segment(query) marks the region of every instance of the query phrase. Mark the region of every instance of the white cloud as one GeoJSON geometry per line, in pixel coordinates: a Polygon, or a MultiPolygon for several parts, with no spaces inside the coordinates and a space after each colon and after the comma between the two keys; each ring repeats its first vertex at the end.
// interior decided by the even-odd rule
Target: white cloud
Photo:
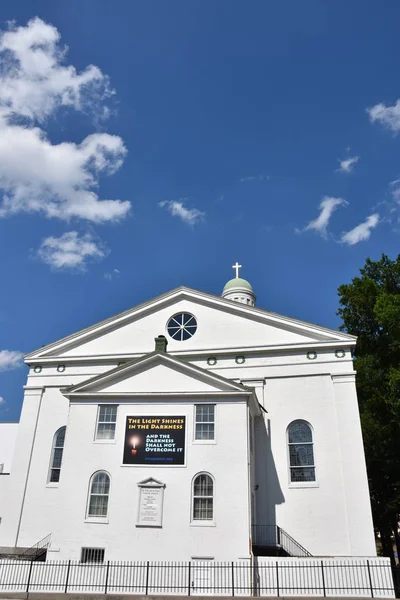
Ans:
{"type": "Polygon", "coordinates": [[[18,351],[4,350],[0,350],[0,371],[4,371],[9,370],[20,367],[22,364],[22,353],[18,351]]]}
{"type": "Polygon", "coordinates": [[[0,406],[5,404],[5,402],[4,398],[0,396],[0,406]]]}
{"type": "Polygon", "coordinates": [[[104,275],[104,279],[111,281],[112,280],[119,277],[120,275],[120,270],[116,268],[115,268],[110,272],[105,272],[104,275]]]}
{"type": "Polygon", "coordinates": [[[159,203],[159,207],[165,207],[170,212],[172,216],[176,216],[180,218],[185,223],[192,226],[204,219],[205,213],[200,211],[195,208],[189,209],[184,206],[183,198],[178,201],[163,201],[159,203]]]}
{"type": "Polygon", "coordinates": [[[357,163],[359,159],[358,155],[347,159],[341,160],[339,158],[339,168],[336,170],[340,172],[348,173],[352,172],[352,171],[354,167],[357,163]]]}
{"type": "Polygon", "coordinates": [[[48,237],[43,240],[38,251],[38,256],[47,264],[56,270],[64,270],[69,269],[81,271],[85,271],[88,259],[102,259],[107,253],[101,245],[91,234],[87,233],[81,236],[75,231],[71,231],[65,233],[58,238],[54,237],[48,237]]]}
{"type": "Polygon", "coordinates": [[[348,204],[346,200],[339,198],[325,196],[322,200],[319,206],[320,209],[320,213],[318,217],[307,224],[303,230],[297,230],[297,232],[313,230],[320,234],[322,237],[327,238],[327,228],[331,217],[334,211],[341,205],[345,206],[348,204]]]}
{"type": "Polygon", "coordinates": [[[396,179],[396,180],[390,182],[391,192],[392,197],[396,200],[396,204],[400,204],[400,179],[396,179]]]}
{"type": "Polygon", "coordinates": [[[380,103],[372,107],[367,109],[371,122],[378,122],[382,125],[386,127],[396,133],[400,132],[400,99],[397,100],[395,105],[391,106],[388,106],[382,103],[380,103]]]}
{"type": "Polygon", "coordinates": [[[368,240],[371,234],[371,230],[377,226],[380,220],[379,214],[375,213],[369,216],[368,216],[366,220],[348,232],[342,234],[341,241],[349,245],[354,245],[361,241],[368,240]]]}
{"type": "Polygon", "coordinates": [[[109,86],[108,78],[96,67],[91,65],[79,74],[73,66],[63,64],[66,53],[59,48],[60,35],[57,29],[38,18],[34,18],[25,27],[11,28],[0,35],[0,58],[2,65],[0,76],[0,188],[3,194],[0,210],[1,217],[21,212],[35,212],[65,220],[75,217],[99,223],[118,220],[126,216],[130,209],[130,201],[100,199],[96,191],[100,175],[115,173],[122,164],[127,151],[121,137],[103,133],[95,133],[88,136],[80,143],[66,142],[54,144],[49,140],[43,128],[46,119],[55,115],[57,109],[62,106],[106,116],[109,108],[103,104],[113,93],[109,86]]]}

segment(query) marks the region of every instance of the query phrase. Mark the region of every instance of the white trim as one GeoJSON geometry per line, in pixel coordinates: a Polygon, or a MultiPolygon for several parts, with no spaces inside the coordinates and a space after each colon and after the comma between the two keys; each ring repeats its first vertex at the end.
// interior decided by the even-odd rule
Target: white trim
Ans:
{"type": "Polygon", "coordinates": [[[246,402],[247,398],[253,396],[253,389],[247,392],[213,391],[205,391],[183,392],[181,391],[171,392],[110,392],[98,391],[82,393],[83,392],[68,392],[65,388],[61,388],[61,393],[72,400],[79,398],[92,398],[98,402],[100,397],[115,398],[118,404],[118,398],[155,398],[166,399],[170,398],[179,399],[179,397],[183,399],[189,398],[216,397],[223,399],[224,398],[243,398],[243,402],[246,402]]]}
{"type": "Polygon", "coordinates": [[[314,431],[313,427],[310,422],[304,419],[299,418],[293,420],[287,425],[286,432],[287,463],[288,465],[288,484],[289,488],[304,488],[319,487],[317,476],[317,470],[315,456],[315,450],[314,431]],[[293,445],[295,443],[289,443],[289,429],[293,424],[298,422],[304,423],[309,427],[311,432],[312,438],[312,442],[306,442],[312,445],[313,453],[314,464],[309,466],[305,464],[304,468],[314,468],[314,473],[315,479],[311,481],[292,481],[291,476],[291,468],[302,468],[302,466],[296,467],[291,466],[290,461],[290,445],[293,445]]]}
{"type": "MultiPolygon", "coordinates": [[[[195,315],[188,311],[183,310],[179,310],[181,311],[175,313],[168,318],[166,323],[165,326],[166,340],[170,339],[179,342],[184,342],[189,340],[196,334],[198,327],[198,319],[195,315]],[[187,314],[191,316],[195,321],[196,327],[195,331],[192,335],[189,331],[190,337],[186,340],[178,339],[173,337],[169,332],[168,329],[168,325],[171,320],[178,316],[183,314],[187,314]]],[[[182,329],[185,329],[185,326],[182,326],[182,329]]]]}
{"type": "Polygon", "coordinates": [[[104,403],[99,402],[98,407],[95,426],[94,439],[94,443],[105,443],[107,444],[112,443],[116,443],[117,435],[118,409],[118,404],[114,403],[110,404],[104,403]],[[99,419],[101,407],[114,407],[116,404],[116,413],[114,422],[110,421],[109,423],[114,423],[114,438],[104,438],[98,437],[98,427],[99,423],[106,423],[106,421],[99,422],[99,419]]]}
{"type": "Polygon", "coordinates": [[[141,528],[162,528],[163,524],[164,498],[164,491],[166,487],[166,484],[152,477],[149,477],[144,480],[138,483],[139,491],[139,499],[137,513],[136,527],[141,528]],[[160,507],[159,521],[155,522],[146,522],[140,521],[142,499],[143,495],[143,489],[158,489],[161,496],[160,507]]]}
{"type": "Polygon", "coordinates": [[[47,480],[46,485],[50,487],[58,487],[60,479],[61,473],[62,462],[65,444],[65,440],[67,428],[65,424],[64,426],[59,427],[54,434],[52,442],[50,463],[47,476],[47,480]],[[55,451],[56,448],[62,448],[61,459],[59,468],[53,466],[55,451]],[[63,447],[55,445],[57,437],[62,429],[64,429],[64,438],[63,447]],[[59,470],[59,478],[57,482],[51,481],[52,470],[59,470]]]}
{"type": "Polygon", "coordinates": [[[104,518],[99,516],[97,517],[94,516],[92,517],[87,516],[84,521],[86,523],[106,524],[110,523],[108,517],[104,517],[104,518]]]}
{"type": "Polygon", "coordinates": [[[129,362],[110,370],[95,376],[87,380],[72,386],[61,388],[62,393],[68,397],[68,394],[86,392],[103,385],[103,386],[123,376],[133,376],[136,371],[140,372],[145,368],[149,369],[152,365],[157,366],[161,364],[170,368],[174,368],[180,372],[201,381],[215,385],[219,391],[233,391],[243,393],[250,395],[253,391],[247,389],[239,383],[236,383],[217,374],[192,364],[184,362],[170,355],[158,353],[151,353],[140,359],[129,362]]]}
{"type": "Polygon", "coordinates": [[[190,526],[209,526],[214,527],[216,526],[215,511],[216,504],[215,501],[215,491],[216,489],[214,476],[208,471],[198,471],[193,477],[191,483],[191,490],[190,513],[190,526]],[[212,497],[213,503],[213,518],[204,520],[200,519],[194,519],[194,483],[198,476],[205,475],[210,477],[212,481],[213,485],[213,493],[212,497]]]}
{"type": "Polygon", "coordinates": [[[106,469],[100,469],[92,473],[89,479],[89,485],[88,490],[86,507],[85,516],[85,522],[108,523],[109,515],[110,504],[111,488],[111,475],[106,469]],[[92,487],[93,481],[96,475],[104,473],[109,477],[109,486],[107,506],[107,513],[105,516],[97,515],[90,515],[89,513],[91,494],[92,496],[92,487]]]}
{"type": "Polygon", "coordinates": [[[318,488],[320,487],[318,482],[316,481],[311,481],[307,482],[305,481],[303,482],[290,482],[288,487],[291,489],[312,488],[318,488]]]}
{"type": "Polygon", "coordinates": [[[203,304],[221,308],[228,312],[238,315],[243,315],[264,322],[284,327],[291,330],[296,329],[302,332],[312,333],[315,337],[322,336],[327,337],[334,341],[356,341],[355,337],[323,327],[274,313],[244,304],[227,300],[223,298],[182,286],[128,310],[48,345],[25,355],[24,359],[28,362],[32,359],[38,358],[62,348],[66,349],[89,338],[93,339],[99,334],[104,335],[104,333],[151,312],[164,305],[170,305],[175,301],[185,299],[196,300],[203,304]]]}
{"type": "MultiPolygon", "coordinates": [[[[182,356],[193,359],[211,354],[217,358],[240,354],[254,354],[292,352],[313,349],[327,350],[344,347],[350,349],[355,348],[356,344],[356,340],[348,340],[316,341],[312,340],[307,342],[270,345],[220,347],[209,347],[186,350],[175,349],[168,354],[171,356],[182,356]]],[[[31,357],[33,358],[24,357],[25,363],[29,366],[48,364],[57,365],[60,359],[69,363],[93,363],[104,362],[113,363],[138,359],[146,355],[143,351],[139,353],[80,355],[65,356],[64,354],[58,355],[31,357]]],[[[32,372],[29,376],[44,376],[44,372],[37,374],[32,372]]],[[[351,355],[340,360],[347,361],[352,361],[351,355]]],[[[54,376],[65,376],[65,373],[54,373],[54,376]]]]}
{"type": "Polygon", "coordinates": [[[217,444],[217,425],[216,421],[217,409],[215,402],[196,402],[193,406],[193,438],[192,440],[193,444],[204,445],[217,444]],[[214,422],[213,420],[214,428],[214,437],[211,439],[197,439],[196,436],[197,412],[197,406],[210,405],[214,406],[214,422]]]}

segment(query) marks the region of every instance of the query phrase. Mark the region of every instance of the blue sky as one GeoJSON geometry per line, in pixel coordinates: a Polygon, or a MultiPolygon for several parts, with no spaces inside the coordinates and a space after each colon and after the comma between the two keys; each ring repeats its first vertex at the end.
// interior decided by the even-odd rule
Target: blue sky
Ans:
{"type": "Polygon", "coordinates": [[[26,374],[20,355],[182,284],[219,295],[237,259],[243,266],[241,275],[252,282],[260,307],[331,327],[337,327],[337,287],[355,276],[367,256],[377,260],[383,252],[396,257],[399,248],[400,104],[398,21],[400,6],[396,1],[316,1],[150,0],[131,2],[97,0],[41,1],[1,1],[0,12],[0,239],[2,291],[0,305],[0,419],[18,420],[26,374]]]}

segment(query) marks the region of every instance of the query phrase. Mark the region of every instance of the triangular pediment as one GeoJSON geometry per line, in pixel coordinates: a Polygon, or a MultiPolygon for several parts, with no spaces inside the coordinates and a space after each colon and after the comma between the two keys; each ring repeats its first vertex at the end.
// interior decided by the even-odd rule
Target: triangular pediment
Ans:
{"type": "Polygon", "coordinates": [[[154,347],[154,338],[161,333],[167,335],[169,343],[168,350],[175,354],[184,354],[242,349],[269,349],[302,346],[313,348],[316,344],[354,346],[356,338],[347,334],[280,315],[264,310],[187,288],[182,287],[171,291],[122,313],[26,355],[25,359],[28,364],[41,360],[74,359],[101,359],[139,356],[151,352],[154,347]],[[197,331],[191,338],[182,342],[170,338],[166,331],[167,323],[172,316],[181,312],[187,312],[194,315],[197,321],[197,331]]]}
{"type": "Polygon", "coordinates": [[[137,483],[138,487],[150,487],[165,488],[166,484],[152,477],[149,477],[137,483]]]}
{"type": "Polygon", "coordinates": [[[129,362],[117,368],[85,381],[79,384],[62,390],[63,394],[70,399],[88,396],[116,397],[133,396],[177,396],[213,394],[232,396],[238,395],[243,397],[252,395],[252,390],[242,385],[163,353],[153,353],[140,359],[129,362]]]}

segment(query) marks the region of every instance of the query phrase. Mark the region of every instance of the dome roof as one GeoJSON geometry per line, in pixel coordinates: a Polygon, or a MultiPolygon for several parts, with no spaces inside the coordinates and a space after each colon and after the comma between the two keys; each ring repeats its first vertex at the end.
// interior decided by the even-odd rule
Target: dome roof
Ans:
{"type": "Polygon", "coordinates": [[[240,278],[233,278],[225,284],[223,291],[223,293],[231,289],[239,288],[246,289],[253,293],[253,289],[251,285],[247,280],[240,278]]]}

